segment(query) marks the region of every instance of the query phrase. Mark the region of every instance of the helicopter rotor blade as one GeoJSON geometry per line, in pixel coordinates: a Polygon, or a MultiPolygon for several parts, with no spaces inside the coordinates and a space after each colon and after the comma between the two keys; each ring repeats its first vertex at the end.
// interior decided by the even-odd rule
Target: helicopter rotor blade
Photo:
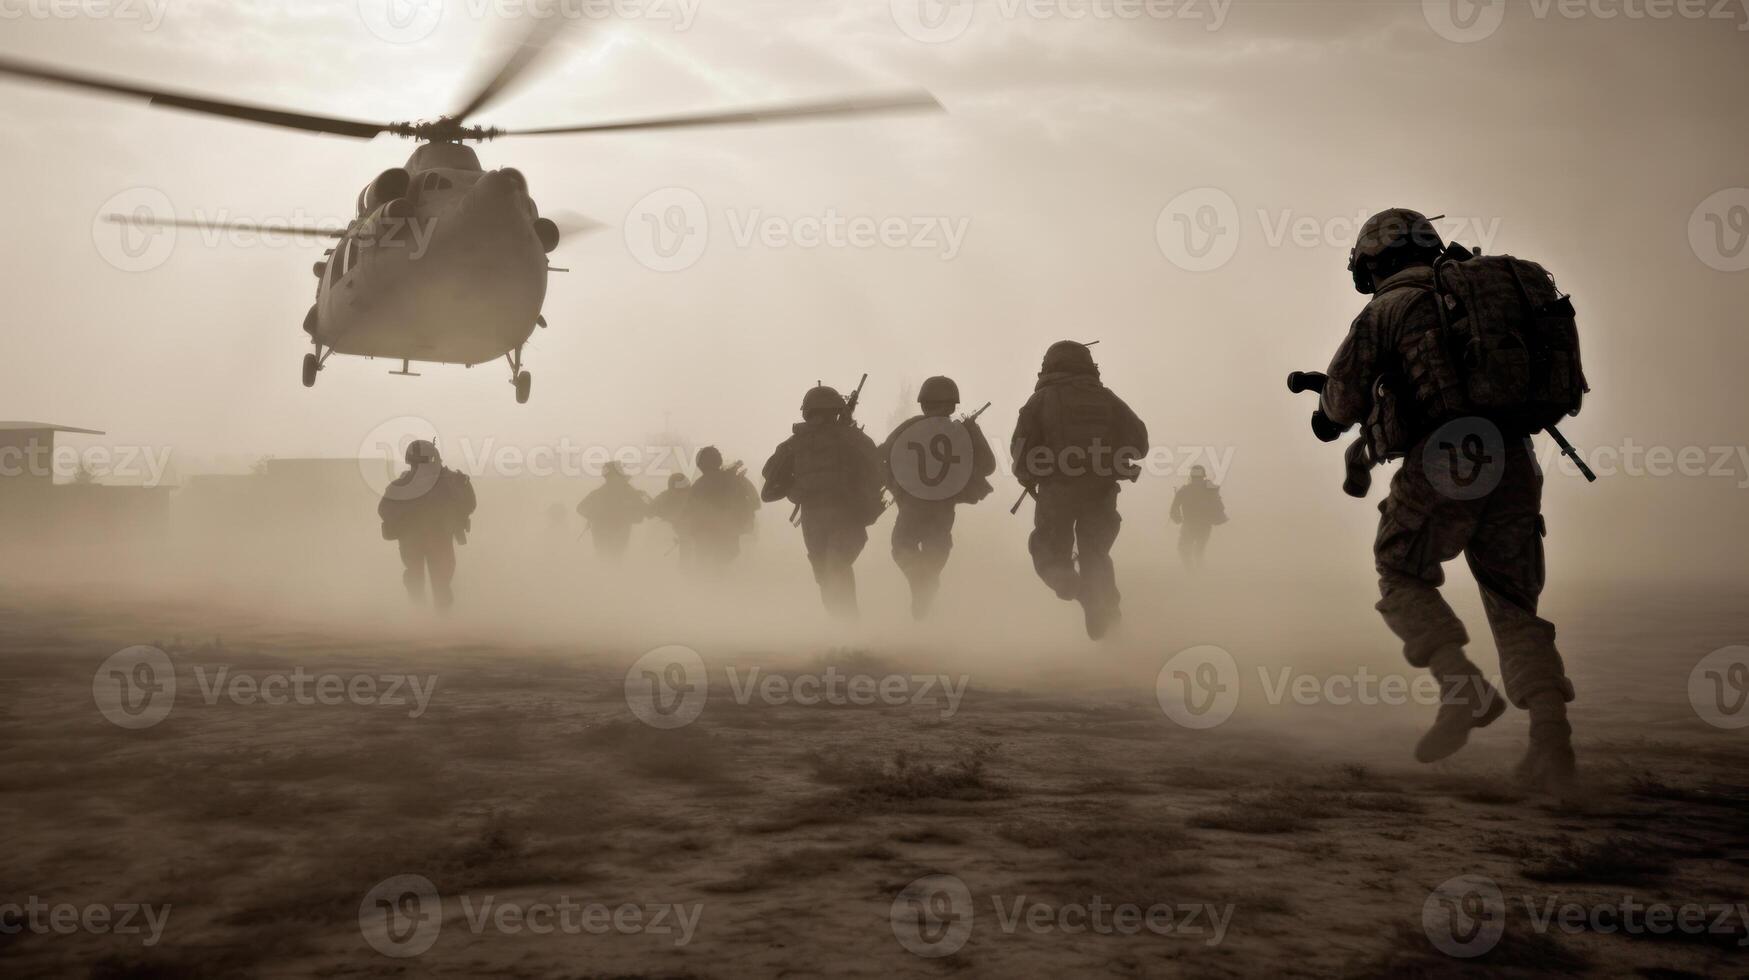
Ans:
{"type": "Polygon", "coordinates": [[[535,18],[526,33],[493,72],[478,84],[460,108],[445,118],[458,124],[483,109],[503,95],[515,81],[544,58],[550,49],[550,42],[571,22],[557,15],[535,18]]]}
{"type": "Polygon", "coordinates": [[[335,118],[209,98],[192,94],[153,88],[87,74],[67,71],[0,57],[0,74],[36,81],[146,99],[151,104],[300,130],[363,139],[375,138],[389,127],[385,124],[335,118]]]}
{"type": "Polygon", "coordinates": [[[258,233],[297,235],[338,238],[344,234],[345,229],[282,225],[265,225],[253,222],[220,222],[110,213],[103,216],[108,223],[140,226],[186,228],[205,230],[231,230],[258,233]]]}
{"type": "Polygon", "coordinates": [[[501,135],[550,135],[749,124],[813,118],[823,118],[907,111],[945,111],[937,99],[926,91],[790,104],[734,110],[558,127],[504,130],[501,135]]]}

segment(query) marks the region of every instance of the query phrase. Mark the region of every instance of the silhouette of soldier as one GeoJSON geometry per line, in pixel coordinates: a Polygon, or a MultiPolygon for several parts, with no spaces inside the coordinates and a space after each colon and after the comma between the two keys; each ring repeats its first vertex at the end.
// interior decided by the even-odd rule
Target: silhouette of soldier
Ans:
{"type": "Polygon", "coordinates": [[[1349,262],[1357,290],[1372,297],[1334,356],[1320,401],[1320,412],[1339,427],[1363,421],[1369,431],[1400,431],[1406,454],[1384,502],[1374,550],[1382,597],[1376,607],[1403,645],[1409,664],[1430,669],[1440,682],[1442,703],[1435,721],[1416,747],[1416,758],[1429,763],[1452,755],[1466,743],[1470,730],[1491,724],[1504,710],[1504,702],[1465,653],[1468,631],[1439,593],[1443,563],[1463,553],[1479,586],[1510,701],[1531,713],[1530,747],[1517,772],[1526,783],[1560,793],[1571,786],[1575,767],[1566,707],[1574,692],[1554,643],[1555,627],[1536,613],[1544,582],[1542,476],[1527,432],[1499,426],[1498,485],[1461,493],[1432,482],[1440,461],[1419,395],[1387,396],[1398,380],[1426,375],[1425,352],[1410,351],[1419,338],[1444,336],[1432,264],[1447,250],[1428,218],[1411,210],[1391,209],[1373,216],[1361,228],[1349,262]]]}
{"type": "Polygon", "coordinates": [[[996,468],[994,453],[974,418],[958,422],[949,417],[961,399],[957,385],[950,377],[936,376],[926,380],[917,393],[922,413],[900,423],[879,448],[879,459],[898,511],[891,537],[892,555],[910,584],[912,615],[920,620],[927,615],[939,587],[940,576],[953,548],[952,532],[958,503],[977,503],[992,491],[988,478],[996,468]]]}
{"type": "Polygon", "coordinates": [[[1175,492],[1169,516],[1172,522],[1181,526],[1178,551],[1186,569],[1197,570],[1203,567],[1203,557],[1212,527],[1226,523],[1227,517],[1218,486],[1208,481],[1205,467],[1198,465],[1192,467],[1189,480],[1175,492]]]}
{"type": "Polygon", "coordinates": [[[755,515],[760,505],[759,493],[745,475],[740,462],[725,469],[721,452],[714,445],[700,449],[694,460],[701,474],[686,498],[685,522],[694,540],[695,551],[699,566],[710,571],[722,571],[739,556],[742,536],[753,531],[755,515]]]}
{"type": "Polygon", "coordinates": [[[763,468],[762,501],[771,502],[786,498],[799,507],[804,544],[825,606],[835,616],[848,619],[858,615],[853,564],[867,543],[867,529],[881,514],[881,485],[876,446],[848,416],[846,400],[833,388],[822,386],[807,391],[801,406],[803,421],[792,427],[792,435],[778,446],[763,468]]]}
{"type": "Polygon", "coordinates": [[[651,500],[631,485],[618,463],[608,463],[603,469],[604,485],[589,493],[580,503],[576,511],[586,520],[597,554],[616,561],[623,556],[628,544],[632,526],[643,521],[651,512],[651,500]]]}
{"type": "Polygon", "coordinates": [[[686,565],[692,557],[692,536],[685,523],[686,502],[690,491],[690,483],[683,473],[674,473],[669,476],[666,488],[654,498],[651,508],[652,516],[668,524],[675,537],[675,547],[678,551],[681,564],[686,565]]]}
{"type": "Polygon", "coordinates": [[[452,582],[456,565],[455,544],[465,544],[477,500],[468,475],[443,467],[436,445],[428,440],[414,440],[404,453],[409,469],[388,485],[377,509],[384,539],[397,541],[404,568],[403,581],[412,600],[423,603],[427,577],[435,606],[445,610],[453,604],[452,582]]]}
{"type": "Polygon", "coordinates": [[[1077,600],[1082,604],[1088,637],[1098,640],[1121,619],[1119,594],[1110,553],[1122,523],[1117,507],[1118,481],[1138,479],[1141,471],[1137,461],[1148,453],[1147,427],[1120,398],[1103,385],[1088,345],[1062,340],[1047,349],[1033,394],[1020,411],[1012,442],[1013,473],[1035,500],[1035,525],[1028,544],[1038,576],[1063,600],[1077,600]]]}

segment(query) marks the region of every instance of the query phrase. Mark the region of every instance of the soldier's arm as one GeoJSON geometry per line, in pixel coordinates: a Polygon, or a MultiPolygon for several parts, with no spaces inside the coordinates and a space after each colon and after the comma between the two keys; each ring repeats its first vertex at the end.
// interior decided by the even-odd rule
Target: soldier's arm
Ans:
{"type": "Polygon", "coordinates": [[[1134,458],[1146,457],[1150,449],[1147,426],[1121,398],[1113,394],[1112,398],[1115,405],[1121,438],[1120,445],[1127,455],[1133,450],[1134,458]]]}
{"type": "Polygon", "coordinates": [[[965,425],[973,441],[973,454],[974,472],[976,476],[987,478],[995,472],[996,462],[993,450],[978,424],[975,420],[968,420],[965,425]]]}
{"type": "Polygon", "coordinates": [[[778,446],[762,470],[763,487],[760,492],[760,499],[764,502],[773,502],[784,499],[789,493],[794,481],[794,465],[793,450],[789,439],[778,446]]]}
{"type": "Polygon", "coordinates": [[[1376,319],[1372,314],[1371,304],[1353,322],[1347,335],[1335,354],[1327,371],[1327,380],[1320,398],[1320,406],[1331,421],[1342,427],[1364,421],[1370,410],[1372,381],[1378,374],[1379,342],[1376,319]]]}
{"type": "Polygon", "coordinates": [[[1012,473],[1023,486],[1033,486],[1039,479],[1027,470],[1027,454],[1040,440],[1039,410],[1036,393],[1019,411],[1010,449],[1012,473]]]}

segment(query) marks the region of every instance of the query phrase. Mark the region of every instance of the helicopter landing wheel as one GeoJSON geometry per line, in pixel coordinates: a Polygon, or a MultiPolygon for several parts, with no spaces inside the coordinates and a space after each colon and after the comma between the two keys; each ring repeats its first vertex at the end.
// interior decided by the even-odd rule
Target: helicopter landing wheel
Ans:
{"type": "Polygon", "coordinates": [[[532,380],[530,372],[522,371],[515,376],[514,383],[517,404],[525,404],[528,400],[531,388],[532,380]]]}
{"type": "Polygon", "coordinates": [[[320,361],[314,353],[306,353],[303,358],[302,369],[302,382],[304,387],[309,388],[314,386],[317,374],[321,367],[320,361]]]}

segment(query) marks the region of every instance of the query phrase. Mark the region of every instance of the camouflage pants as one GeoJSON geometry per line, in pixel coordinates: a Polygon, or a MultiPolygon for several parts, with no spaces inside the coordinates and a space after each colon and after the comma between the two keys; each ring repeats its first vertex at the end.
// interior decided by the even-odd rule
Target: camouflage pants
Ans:
{"type": "Polygon", "coordinates": [[[456,559],[453,538],[433,535],[421,538],[403,538],[397,542],[404,567],[403,581],[410,596],[419,602],[424,600],[426,580],[429,576],[432,597],[439,608],[448,608],[453,602],[452,582],[456,565],[456,559]]]}
{"type": "Polygon", "coordinates": [[[954,525],[956,507],[952,501],[922,501],[900,497],[898,511],[891,537],[892,553],[895,561],[915,589],[933,591],[948,560],[953,546],[952,530],[954,525]]]}
{"type": "Polygon", "coordinates": [[[1208,524],[1186,522],[1181,526],[1178,544],[1178,551],[1185,567],[1191,569],[1202,568],[1204,552],[1213,526],[1208,524]]]}
{"type": "Polygon", "coordinates": [[[1535,694],[1555,689],[1570,701],[1574,695],[1555,644],[1555,626],[1537,616],[1538,599],[1544,584],[1543,521],[1540,511],[1543,477],[1528,440],[1506,442],[1502,459],[1477,470],[1488,481],[1498,474],[1498,485],[1459,487],[1441,473],[1439,456],[1426,463],[1427,454],[1445,452],[1425,440],[1407,455],[1380,507],[1381,519],[1374,550],[1382,597],[1376,607],[1392,631],[1403,641],[1406,660],[1415,667],[1426,667],[1438,649],[1468,643],[1468,632],[1438,591],[1445,579],[1441,564],[1463,553],[1480,589],[1485,610],[1498,650],[1507,697],[1520,708],[1535,694]]]}
{"type": "Polygon", "coordinates": [[[868,541],[867,526],[840,508],[823,505],[804,506],[801,515],[803,537],[813,574],[828,612],[842,618],[854,618],[858,613],[854,564],[868,541]]]}
{"type": "Polygon", "coordinates": [[[1037,575],[1062,598],[1075,598],[1099,608],[1115,612],[1121,597],[1115,582],[1115,572],[1110,552],[1122,526],[1116,503],[1118,487],[1108,480],[1085,479],[1051,481],[1038,486],[1034,517],[1035,526],[1028,542],[1037,575]]]}

